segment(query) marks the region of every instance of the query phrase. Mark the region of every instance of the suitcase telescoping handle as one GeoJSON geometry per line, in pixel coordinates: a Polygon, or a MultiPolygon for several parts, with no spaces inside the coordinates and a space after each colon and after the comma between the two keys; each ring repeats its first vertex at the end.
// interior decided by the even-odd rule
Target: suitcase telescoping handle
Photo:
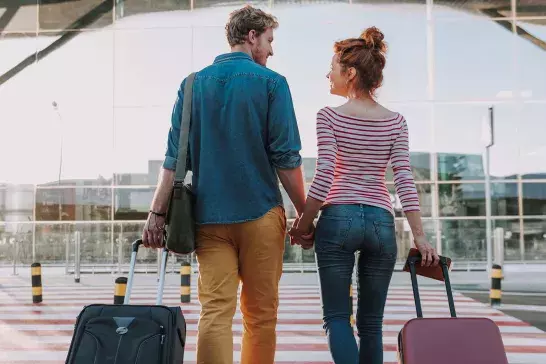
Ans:
{"type": "MultiPolygon", "coordinates": [[[[408,258],[408,261],[411,278],[414,297],[417,315],[417,317],[422,318],[423,316],[419,294],[416,270],[415,265],[421,262],[421,257],[414,256],[408,258]]],[[[456,317],[456,313],[454,305],[454,301],[450,284],[448,268],[447,261],[445,257],[440,257],[440,264],[443,273],[450,312],[451,317],[456,317]]]]}
{"type": "MultiPolygon", "coordinates": [[[[136,258],[139,248],[143,243],[141,239],[139,239],[132,243],[132,251],[128,279],[124,301],[124,304],[129,304],[130,298],[133,282],[135,270],[136,262],[136,258]]],[[[168,252],[169,252],[167,248],[163,248],[162,253],[161,261],[159,282],[157,290],[156,305],[161,305],[162,301],[164,286],[166,268],[168,256],[168,252]]]]}

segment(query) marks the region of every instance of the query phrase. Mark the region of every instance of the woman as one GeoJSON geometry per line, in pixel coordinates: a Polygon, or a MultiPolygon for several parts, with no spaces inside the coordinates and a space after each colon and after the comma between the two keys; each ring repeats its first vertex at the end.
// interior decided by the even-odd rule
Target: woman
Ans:
{"type": "Polygon", "coordinates": [[[290,232],[293,239],[308,249],[313,233],[313,220],[322,208],[315,232],[315,248],[320,282],[324,324],[332,357],[336,364],[383,364],[382,331],[383,315],[389,285],[397,257],[394,214],[388,190],[385,183],[385,173],[390,160],[394,175],[394,183],[415,240],[415,244],[423,256],[423,266],[437,265],[440,259],[425,237],[421,220],[418,196],[411,171],[408,146],[408,130],[404,117],[383,107],[374,100],[375,91],[382,85],[386,48],[383,34],[373,26],[364,31],[360,37],[336,42],[329,72],[330,92],[348,99],[346,103],[338,107],[325,107],[317,113],[318,160],[315,177],[309,191],[304,211],[290,232]],[[356,253],[358,251],[357,264],[358,299],[356,321],[360,344],[358,348],[350,323],[351,307],[349,292],[356,253]]]}

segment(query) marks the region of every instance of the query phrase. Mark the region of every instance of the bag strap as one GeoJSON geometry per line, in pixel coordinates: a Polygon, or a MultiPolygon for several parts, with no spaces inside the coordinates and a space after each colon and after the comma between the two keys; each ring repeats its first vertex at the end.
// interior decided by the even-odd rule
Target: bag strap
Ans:
{"type": "Polygon", "coordinates": [[[191,118],[192,100],[193,83],[195,76],[195,72],[189,75],[186,79],[183,98],[183,107],[181,119],[178,154],[175,173],[175,184],[184,182],[187,171],[187,157],[189,134],[190,122],[191,118]]]}

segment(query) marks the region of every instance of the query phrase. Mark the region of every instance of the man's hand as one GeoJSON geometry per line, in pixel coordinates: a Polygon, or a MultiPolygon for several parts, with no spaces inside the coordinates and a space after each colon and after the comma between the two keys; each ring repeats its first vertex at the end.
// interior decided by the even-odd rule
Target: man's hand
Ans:
{"type": "Polygon", "coordinates": [[[150,212],[142,233],[142,237],[143,245],[147,248],[162,248],[163,244],[165,229],[165,217],[154,214],[150,212]]]}
{"type": "Polygon", "coordinates": [[[290,237],[292,245],[298,244],[304,249],[309,249],[313,247],[314,243],[314,224],[305,231],[298,224],[299,220],[297,219],[292,227],[289,232],[290,237]]]}

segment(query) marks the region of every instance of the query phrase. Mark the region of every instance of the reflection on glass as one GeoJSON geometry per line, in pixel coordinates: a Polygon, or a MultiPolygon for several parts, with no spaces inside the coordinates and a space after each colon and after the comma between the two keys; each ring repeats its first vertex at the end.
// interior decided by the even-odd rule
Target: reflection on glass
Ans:
{"type": "Polygon", "coordinates": [[[504,241],[504,260],[521,260],[520,247],[520,227],[519,220],[515,219],[513,220],[492,220],[492,233],[493,259],[495,259],[494,253],[495,251],[494,244],[496,243],[495,238],[495,229],[502,229],[502,234],[504,241]]]}
{"type": "MultiPolygon", "coordinates": [[[[409,250],[413,247],[413,237],[410,226],[405,218],[398,218],[395,223],[396,227],[396,237],[398,249],[397,260],[400,262],[404,262],[407,258],[409,250]]],[[[423,226],[426,237],[433,247],[437,246],[436,245],[436,239],[437,235],[435,230],[434,221],[425,219],[423,222],[423,226]]]]}
{"type": "Polygon", "coordinates": [[[518,215],[519,208],[518,195],[518,190],[517,183],[491,183],[491,212],[493,216],[507,216],[518,215]]]}
{"type": "MultiPolygon", "coordinates": [[[[521,95],[524,99],[542,99],[546,98],[546,74],[542,71],[546,60],[546,19],[540,19],[538,20],[521,20],[517,22],[517,30],[519,33],[517,37],[517,57],[519,78],[518,78],[521,95]]],[[[536,13],[540,11],[540,6],[527,6],[531,13],[536,13]]],[[[546,8],[543,4],[542,8],[542,12],[546,17],[546,8]]]]}
{"type": "MultiPolygon", "coordinates": [[[[431,216],[432,212],[432,203],[431,186],[428,184],[424,184],[418,183],[416,185],[421,211],[422,216],[426,217],[431,216]]],[[[395,217],[405,217],[403,212],[403,208],[398,195],[396,192],[394,185],[389,184],[388,188],[390,195],[392,205],[395,212],[395,217]]]]}
{"type": "Polygon", "coordinates": [[[435,79],[435,99],[453,101],[488,100],[511,95],[514,89],[514,49],[513,35],[511,31],[486,18],[466,17],[461,21],[454,21],[436,22],[434,27],[435,79]],[[480,33],[480,37],[474,36],[480,33]],[[474,40],[469,42],[469,38],[474,40]]]}
{"type": "Polygon", "coordinates": [[[115,205],[114,220],[146,220],[149,212],[150,206],[156,188],[151,188],[119,188],[115,189],[115,205]]]}
{"type": "Polygon", "coordinates": [[[453,184],[440,184],[439,187],[440,216],[485,216],[485,184],[452,183],[453,184]]]}
{"type": "MultiPolygon", "coordinates": [[[[430,165],[431,161],[431,157],[430,153],[410,152],[410,161],[412,173],[415,181],[426,181],[430,180],[431,176],[430,165]]],[[[387,169],[385,177],[387,181],[394,181],[394,174],[390,164],[387,169]]]]}
{"type": "Polygon", "coordinates": [[[147,121],[147,126],[142,129],[153,133],[155,128],[164,131],[163,125],[170,126],[170,115],[181,82],[192,70],[192,33],[200,33],[206,31],[201,28],[192,29],[183,21],[174,27],[140,29],[136,29],[132,26],[127,29],[116,29],[114,36],[115,45],[114,52],[114,77],[115,81],[114,96],[114,106],[119,107],[137,107],[135,111],[116,110],[116,122],[124,115],[125,124],[134,119],[147,121]],[[150,115],[154,110],[144,112],[140,117],[137,113],[142,112],[142,108],[146,106],[150,107],[160,105],[166,107],[168,117],[164,120],[159,119],[154,115],[150,115]]]}
{"type": "Polygon", "coordinates": [[[112,224],[108,223],[79,223],[74,226],[75,231],[79,231],[81,235],[80,239],[80,254],[81,264],[99,263],[104,264],[111,263],[112,257],[111,250],[112,242],[112,224]]]}
{"type": "Polygon", "coordinates": [[[447,220],[441,222],[442,254],[453,259],[476,261],[484,260],[486,256],[485,235],[485,220],[447,220]]]}
{"type": "Polygon", "coordinates": [[[41,30],[63,30],[93,28],[100,28],[112,24],[112,11],[114,4],[114,0],[73,0],[69,1],[47,0],[41,0],[39,11],[39,26],[41,30]]]}
{"type": "Polygon", "coordinates": [[[36,190],[36,221],[82,221],[105,220],[111,220],[112,216],[111,210],[112,206],[112,191],[109,187],[99,188],[70,188],[40,188],[36,190]]]}
{"type": "Polygon", "coordinates": [[[34,185],[13,185],[0,185],[0,221],[4,221],[13,222],[17,221],[24,222],[33,220],[34,190],[34,185]]]}
{"type": "Polygon", "coordinates": [[[26,1],[18,0],[5,0],[0,2],[0,33],[11,32],[36,32],[37,18],[37,12],[38,0],[30,0],[26,1]]]}
{"type": "MultiPolygon", "coordinates": [[[[130,261],[132,249],[132,243],[136,240],[142,238],[142,233],[144,225],[144,222],[136,223],[119,223],[115,224],[114,241],[115,242],[114,247],[115,264],[128,265],[130,261]]],[[[146,268],[146,264],[156,264],[158,259],[157,250],[153,249],[147,249],[141,246],[137,255],[137,265],[136,267],[137,271],[144,271],[146,268]]],[[[158,269],[154,265],[153,269],[158,269]]]]}
{"type": "Polygon", "coordinates": [[[546,219],[537,220],[533,220],[527,219],[524,222],[524,235],[525,249],[524,260],[546,260],[546,219]]]}
{"type": "Polygon", "coordinates": [[[438,181],[448,181],[481,180],[485,179],[482,156],[478,155],[450,154],[438,153],[438,181]]]}
{"type": "Polygon", "coordinates": [[[520,119],[518,121],[518,143],[520,147],[519,154],[519,170],[524,180],[533,179],[546,179],[546,142],[543,132],[536,132],[539,130],[544,130],[544,125],[546,118],[546,103],[526,103],[521,105],[520,119]]]}
{"type": "MultiPolygon", "coordinates": [[[[72,270],[74,262],[75,241],[74,237],[75,227],[72,223],[65,223],[61,224],[37,224],[35,228],[36,260],[42,264],[63,264],[67,263],[72,264],[72,270]]],[[[83,249],[81,245],[79,249],[83,249]]]]}
{"type": "Polygon", "coordinates": [[[28,223],[0,223],[0,262],[8,263],[16,260],[17,264],[32,264],[32,224],[28,223]]]}
{"type": "Polygon", "coordinates": [[[523,214],[527,215],[546,216],[546,183],[523,183],[522,187],[523,209],[523,214]]]}

